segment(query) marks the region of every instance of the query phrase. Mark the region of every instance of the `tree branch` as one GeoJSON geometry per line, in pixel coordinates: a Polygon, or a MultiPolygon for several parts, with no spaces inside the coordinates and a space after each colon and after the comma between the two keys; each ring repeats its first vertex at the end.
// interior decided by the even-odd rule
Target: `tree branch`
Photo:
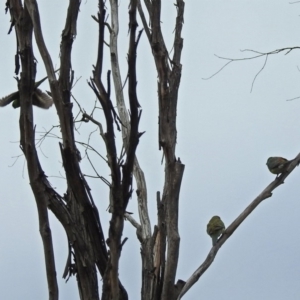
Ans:
{"type": "Polygon", "coordinates": [[[237,59],[238,58],[227,58],[219,56],[215,54],[215,56],[219,58],[224,60],[228,60],[228,62],[224,65],[216,72],[211,75],[211,76],[204,78],[201,79],[206,80],[210,79],[215,76],[219,73],[232,62],[239,61],[250,60],[265,56],[265,61],[262,67],[255,76],[252,82],[251,89],[250,93],[251,91],[252,93],[254,83],[257,77],[262,71],[265,67],[267,62],[267,59],[269,55],[277,54],[281,52],[286,51],[285,55],[289,54],[292,51],[296,49],[300,49],[299,45],[294,47],[287,47],[278,49],[268,52],[261,52],[249,49],[239,50],[242,52],[251,52],[257,54],[255,56],[237,59]]]}
{"type": "Polygon", "coordinates": [[[300,162],[300,152],[295,158],[289,165],[286,171],[283,173],[267,186],[245,209],[227,228],[219,239],[215,246],[213,246],[204,262],[197,269],[190,277],[186,282],[177,299],[180,300],[185,293],[194,285],[205,272],[213,262],[219,250],[222,246],[229,238],[234,232],[241,224],[253,211],[262,201],[272,196],[272,191],[282,184],[283,184],[285,180],[300,162]]]}

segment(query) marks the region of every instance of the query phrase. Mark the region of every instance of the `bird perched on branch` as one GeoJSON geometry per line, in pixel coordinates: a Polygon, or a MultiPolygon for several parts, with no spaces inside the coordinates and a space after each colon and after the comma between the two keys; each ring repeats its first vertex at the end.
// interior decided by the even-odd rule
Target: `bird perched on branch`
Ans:
{"type": "Polygon", "coordinates": [[[282,173],[286,170],[290,162],[290,161],[284,158],[280,157],[269,157],[266,164],[270,172],[274,174],[277,174],[277,176],[282,173]]]}
{"type": "MultiPolygon", "coordinates": [[[[52,98],[45,93],[38,89],[38,86],[48,78],[46,77],[35,83],[35,85],[32,97],[32,104],[36,106],[44,109],[48,109],[52,106],[53,102],[52,98]]],[[[16,108],[20,107],[20,95],[19,90],[15,92],[10,94],[0,99],[0,106],[2,107],[7,105],[12,102],[12,107],[16,108]]]]}
{"type": "Polygon", "coordinates": [[[208,235],[212,238],[212,242],[213,246],[217,243],[218,238],[225,230],[225,226],[219,216],[213,216],[207,225],[207,231],[208,235]]]}

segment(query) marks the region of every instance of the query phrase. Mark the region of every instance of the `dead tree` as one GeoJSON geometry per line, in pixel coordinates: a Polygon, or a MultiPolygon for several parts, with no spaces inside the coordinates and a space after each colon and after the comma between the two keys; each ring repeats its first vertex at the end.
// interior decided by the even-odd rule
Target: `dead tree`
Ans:
{"type": "MultiPolygon", "coordinates": [[[[178,93],[181,76],[181,53],[183,46],[181,32],[183,24],[184,4],[183,0],[175,0],[175,6],[177,13],[172,51],[166,47],[161,28],[161,0],[129,0],[129,23],[128,76],[123,83],[120,73],[118,49],[119,15],[118,0],[98,1],[98,14],[92,17],[99,28],[97,58],[88,84],[94,93],[103,111],[104,124],[95,117],[94,110],[86,113],[78,101],[82,124],[96,124],[106,149],[106,160],[111,176],[111,181],[103,179],[109,188],[109,211],[111,215],[108,233],[104,232],[97,207],[87,181],[80,168],[81,155],[76,146],[75,137],[72,92],[74,73],[71,56],[81,0],[70,0],[61,40],[59,74],[54,69],[53,63],[43,38],[37,0],[6,0],[6,10],[11,14],[11,24],[9,34],[14,29],[16,33],[17,51],[15,58],[15,72],[18,76],[21,69],[17,92],[0,100],[3,105],[15,100],[14,107],[20,106],[20,145],[26,159],[31,188],[36,202],[39,220],[39,228],[43,243],[49,299],[59,299],[58,288],[52,238],[48,217],[49,209],[64,227],[68,241],[69,253],[63,277],[76,276],[80,298],[92,300],[116,300],[124,300],[130,298],[119,276],[119,265],[123,246],[127,239],[122,239],[125,218],[135,227],[141,249],[142,273],[141,300],[180,300],[210,266],[221,247],[248,216],[261,202],[272,196],[272,191],[281,184],[300,162],[300,154],[290,162],[286,170],[264,189],[227,228],[209,253],[206,259],[186,281],[179,280],[175,283],[179,255],[180,237],[178,227],[178,208],[180,188],[184,170],[184,166],[176,153],[177,131],[176,124],[178,93]],[[157,72],[158,112],[159,119],[158,148],[163,152],[165,171],[164,185],[162,192],[157,191],[157,224],[151,227],[147,204],[147,189],[144,175],[135,152],[142,134],[139,130],[141,111],[136,87],[137,83],[136,58],[138,54],[138,46],[142,31],[137,32],[139,18],[147,37],[157,72]],[[33,51],[33,34],[47,73],[52,98],[59,120],[61,142],[58,146],[64,167],[67,188],[63,196],[55,191],[43,170],[36,147],[35,127],[32,105],[36,103],[33,98],[40,94],[35,83],[36,63],[33,51]],[[135,219],[126,209],[133,192],[133,181],[135,179],[139,220],[135,219]],[[107,44],[105,35],[109,36],[109,46],[111,70],[104,70],[104,48],[107,44]],[[115,130],[122,131],[122,151],[118,157],[115,130]],[[129,107],[127,110],[124,99],[125,86],[128,92],[129,107]],[[98,286],[99,273],[103,282],[101,293],[98,286]],[[112,81],[114,85],[116,99],[112,99],[112,81]]],[[[95,170],[99,175],[103,170],[95,170]]]]}
{"type": "Polygon", "coordinates": [[[121,79],[118,58],[118,1],[110,0],[110,26],[107,22],[107,2],[98,0],[98,15],[94,18],[99,28],[97,59],[89,83],[103,110],[105,125],[101,124],[93,115],[82,110],[82,122],[91,122],[97,124],[106,147],[107,163],[111,173],[111,181],[107,183],[110,191],[110,209],[111,217],[108,235],[103,232],[98,211],[86,180],[82,173],[79,163],[81,159],[75,141],[72,93],[73,74],[71,56],[80,4],[80,0],[70,1],[61,40],[59,75],[55,74],[54,66],[43,37],[37,0],[8,0],[5,5],[11,16],[10,32],[14,29],[16,33],[17,49],[15,62],[16,74],[21,70],[18,84],[20,108],[20,145],[26,159],[30,183],[38,210],[40,234],[43,242],[49,295],[49,299],[59,299],[52,239],[48,216],[49,209],[62,225],[68,238],[69,252],[64,278],[73,275],[77,278],[80,299],[99,299],[98,274],[102,277],[103,282],[101,299],[128,299],[127,293],[121,282],[118,271],[122,247],[126,240],[122,240],[125,217],[137,228],[137,236],[141,244],[142,274],[142,299],[176,299],[182,285],[174,285],[179,252],[178,211],[179,193],[184,167],[175,153],[176,139],[176,118],[178,91],[181,75],[181,65],[180,61],[183,41],[180,35],[183,23],[184,1],[176,0],[177,14],[172,58],[165,45],[160,26],[161,1],[144,1],[144,8],[138,0],[129,1],[128,93],[129,103],[129,114],[125,105],[123,83],[121,79]],[[141,111],[136,90],[137,77],[136,70],[136,60],[138,45],[142,31],[137,32],[137,18],[139,14],[152,51],[158,77],[159,119],[159,129],[158,144],[165,157],[165,181],[162,196],[157,192],[158,221],[152,233],[147,207],[147,192],[145,179],[136,156],[136,150],[142,133],[138,131],[141,111]],[[61,134],[60,151],[66,178],[67,189],[62,196],[53,189],[41,165],[35,143],[35,129],[32,105],[35,86],[36,64],[33,51],[33,34],[47,73],[52,98],[58,115],[61,134]],[[139,212],[139,222],[126,212],[126,208],[133,191],[132,185],[133,177],[136,181],[139,212]],[[103,70],[103,50],[106,34],[109,35],[112,74],[109,70],[103,70]],[[122,159],[118,158],[115,137],[115,129],[122,130],[124,154],[122,159]],[[114,101],[111,97],[111,73],[116,96],[117,110],[114,109],[114,101]],[[143,8],[147,11],[146,18],[143,8]]]}

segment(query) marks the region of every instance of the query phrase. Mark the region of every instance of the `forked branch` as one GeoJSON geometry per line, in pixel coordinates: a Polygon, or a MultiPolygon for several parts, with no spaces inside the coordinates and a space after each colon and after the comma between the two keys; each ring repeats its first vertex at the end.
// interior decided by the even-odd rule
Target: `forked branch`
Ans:
{"type": "Polygon", "coordinates": [[[240,58],[228,58],[219,56],[215,54],[215,56],[221,59],[229,61],[226,64],[221,67],[218,71],[214,73],[211,76],[204,78],[201,79],[206,80],[210,79],[218,74],[225,68],[230,64],[233,62],[251,60],[256,59],[261,57],[265,57],[265,60],[263,65],[259,71],[258,71],[253,80],[251,85],[251,89],[250,92],[252,92],[254,84],[255,81],[259,74],[263,71],[265,67],[267,62],[268,56],[281,53],[282,52],[286,52],[285,55],[289,54],[291,51],[300,49],[299,45],[294,47],[287,47],[278,49],[268,52],[261,52],[249,49],[239,50],[242,52],[250,52],[256,54],[256,55],[248,57],[240,58]]]}

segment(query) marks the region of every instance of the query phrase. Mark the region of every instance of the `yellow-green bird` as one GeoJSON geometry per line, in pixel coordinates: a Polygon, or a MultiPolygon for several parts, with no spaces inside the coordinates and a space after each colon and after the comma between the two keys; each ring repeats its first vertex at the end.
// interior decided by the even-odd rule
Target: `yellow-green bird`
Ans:
{"type": "MultiPolygon", "coordinates": [[[[35,83],[35,87],[32,96],[32,104],[39,107],[44,109],[48,109],[52,106],[53,102],[52,98],[45,93],[38,89],[38,86],[48,78],[46,77],[35,83]]],[[[0,107],[2,107],[7,105],[12,102],[12,106],[15,108],[19,108],[20,106],[20,97],[19,90],[15,92],[10,94],[0,99],[0,107]]]]}
{"type": "Polygon", "coordinates": [[[274,174],[277,174],[277,176],[282,173],[286,170],[290,162],[290,161],[284,158],[280,157],[269,157],[266,164],[270,172],[274,174]]]}
{"type": "Polygon", "coordinates": [[[217,243],[218,238],[225,230],[225,226],[223,222],[219,216],[213,216],[207,225],[207,231],[208,235],[212,238],[212,242],[213,246],[217,243]]]}

